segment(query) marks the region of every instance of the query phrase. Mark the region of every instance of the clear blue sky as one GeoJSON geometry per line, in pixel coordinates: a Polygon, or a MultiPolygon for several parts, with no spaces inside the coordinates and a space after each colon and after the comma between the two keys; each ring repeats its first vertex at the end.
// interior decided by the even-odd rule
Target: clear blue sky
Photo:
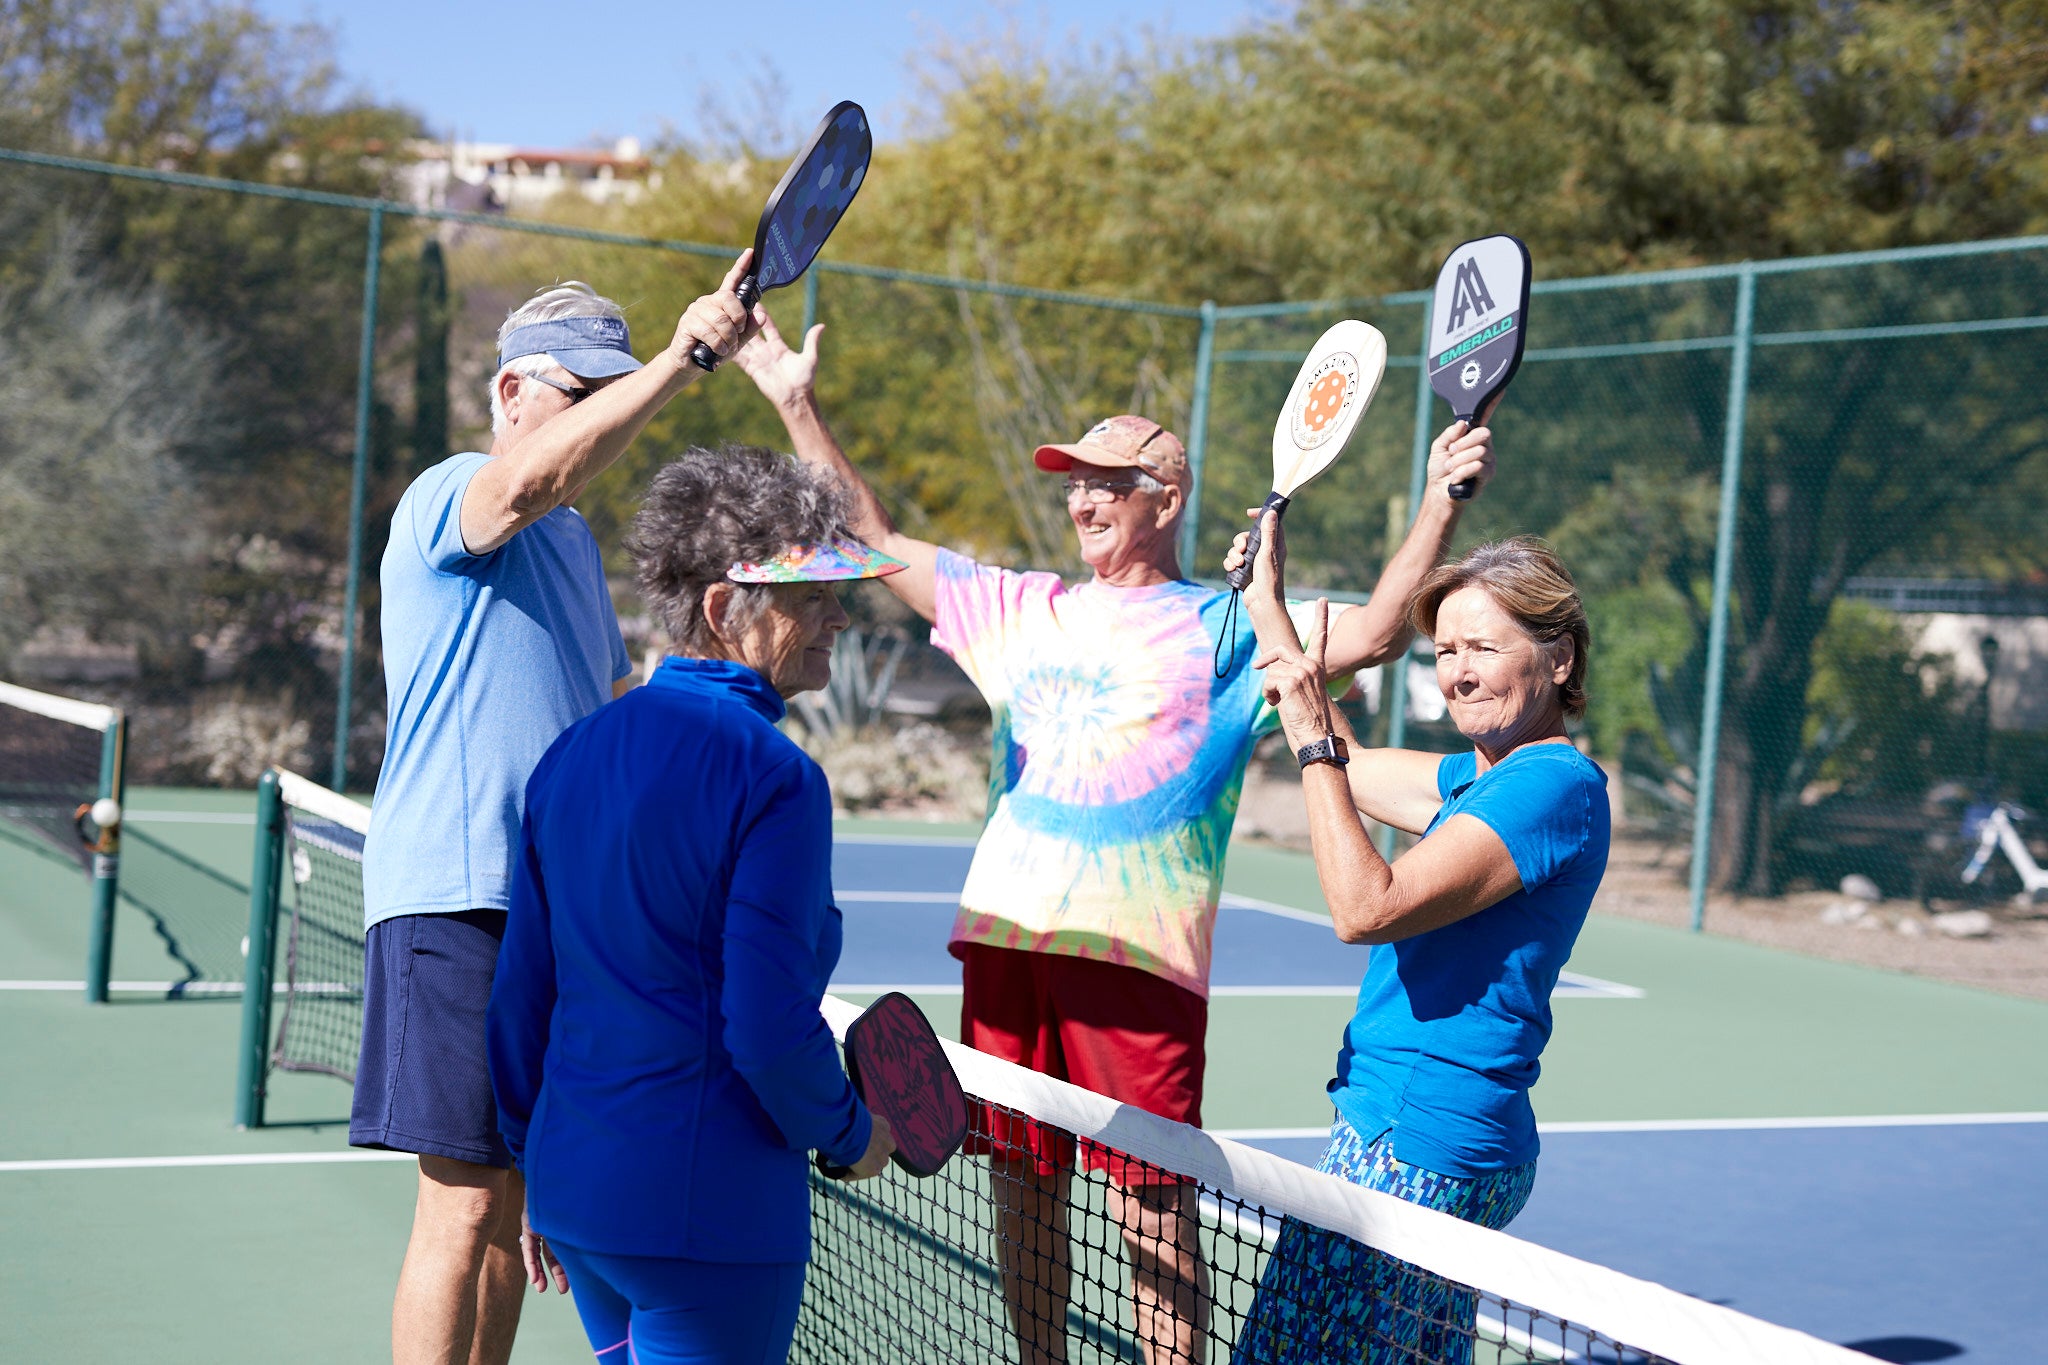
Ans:
{"type": "Polygon", "coordinates": [[[853,98],[867,107],[884,137],[898,131],[917,89],[910,59],[942,38],[973,40],[1013,31],[1041,52],[1055,55],[1098,46],[1141,45],[1147,32],[1183,39],[1220,35],[1278,7],[1285,0],[1051,0],[1008,6],[979,3],[931,4],[905,8],[798,0],[748,0],[724,5],[672,0],[602,0],[544,5],[521,0],[251,0],[256,8],[280,22],[315,21],[337,34],[339,63],[349,84],[381,100],[403,104],[423,113],[435,134],[563,147],[629,134],[651,140],[667,129],[692,137],[716,133],[707,104],[745,122],[762,105],[754,90],[771,68],[785,90],[779,113],[804,131],[836,99],[853,98]]]}

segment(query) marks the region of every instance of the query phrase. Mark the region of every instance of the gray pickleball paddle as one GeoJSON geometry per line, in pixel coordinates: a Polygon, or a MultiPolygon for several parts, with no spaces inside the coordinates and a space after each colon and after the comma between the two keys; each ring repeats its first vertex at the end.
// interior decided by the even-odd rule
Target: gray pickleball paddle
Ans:
{"type": "MultiPolygon", "coordinates": [[[[1454,249],[1437,276],[1432,304],[1427,362],[1430,387],[1451,406],[1455,418],[1473,424],[1484,420],[1515,374],[1523,357],[1530,279],[1530,258],[1526,246],[1515,236],[1500,234],[1467,241],[1454,249]]],[[[1475,490],[1468,482],[1451,486],[1451,497],[1468,500],[1475,490]]]]}

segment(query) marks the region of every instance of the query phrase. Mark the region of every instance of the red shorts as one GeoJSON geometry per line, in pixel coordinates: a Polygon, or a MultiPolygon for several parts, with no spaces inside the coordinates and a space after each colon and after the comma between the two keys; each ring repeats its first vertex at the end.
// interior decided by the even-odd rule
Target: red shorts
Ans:
{"type": "MultiPolygon", "coordinates": [[[[954,944],[952,950],[963,962],[962,1040],[973,1048],[1173,1120],[1199,1126],[1205,1063],[1207,1001],[1191,991],[1138,968],[1076,957],[974,944],[954,944]]],[[[1075,1138],[1001,1109],[985,1106],[975,1118],[965,1150],[1013,1161],[1032,1160],[1042,1175],[1074,1163],[1075,1138]]],[[[1094,1143],[1081,1144],[1089,1169],[1108,1169],[1112,1179],[1124,1184],[1168,1183],[1177,1178],[1118,1156],[1094,1143]]]]}

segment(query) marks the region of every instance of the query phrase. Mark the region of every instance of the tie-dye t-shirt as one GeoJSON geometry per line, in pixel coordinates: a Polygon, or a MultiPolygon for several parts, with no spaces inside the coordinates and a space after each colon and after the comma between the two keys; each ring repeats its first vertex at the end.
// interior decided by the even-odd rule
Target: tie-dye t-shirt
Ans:
{"type": "MultiPolygon", "coordinates": [[[[1216,678],[1214,656],[1230,597],[1190,581],[1121,589],[1093,583],[1070,589],[1056,574],[1003,571],[942,550],[938,559],[934,644],[957,661],[985,696],[994,721],[989,817],[973,858],[951,943],[975,943],[1091,958],[1137,967],[1207,996],[1214,923],[1225,852],[1253,742],[1279,724],[1260,696],[1253,635],[1242,615],[1224,678],[1216,678]]],[[[1296,604],[1297,625],[1306,625],[1306,608],[1296,604]]]]}

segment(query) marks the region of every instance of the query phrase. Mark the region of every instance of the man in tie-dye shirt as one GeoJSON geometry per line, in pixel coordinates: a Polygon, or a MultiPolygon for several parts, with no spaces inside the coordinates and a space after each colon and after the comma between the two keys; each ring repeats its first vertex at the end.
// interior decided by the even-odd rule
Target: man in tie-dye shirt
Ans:
{"type": "MultiPolygon", "coordinates": [[[[1253,742],[1278,723],[1261,702],[1249,631],[1218,656],[1228,595],[1183,578],[1175,546],[1192,485],[1183,443],[1157,423],[1131,414],[1100,421],[1074,443],[1038,447],[1038,468],[1065,476],[1066,507],[1092,578],[1071,588],[1057,574],[1003,570],[900,532],[828,431],[813,394],[819,327],[793,352],[768,321],[736,358],[781,413],[799,456],[832,470],[856,491],[855,531],[870,545],[910,565],[883,582],[933,626],[932,641],[956,660],[985,696],[995,721],[989,816],[972,863],[949,946],[964,965],[963,1041],[1174,1120],[1200,1124],[1211,944],[1226,848],[1253,742]]],[[[994,1184],[1004,1217],[1005,1287],[1028,1359],[1065,1358],[1048,1334],[1064,1321],[1065,1282],[1039,1229],[1058,1228],[1072,1159],[1051,1134],[998,1121],[995,1139],[980,1144],[1004,1169],[994,1184]]],[[[1400,657],[1410,635],[1405,606],[1413,588],[1442,555],[1463,504],[1447,497],[1450,482],[1487,480],[1493,469],[1489,432],[1453,424],[1435,442],[1425,505],[1368,603],[1332,617],[1327,655],[1333,676],[1400,657]]],[[[1172,1360],[1197,1360],[1204,1329],[1193,1187],[1149,1182],[1136,1171],[1110,1171],[1133,1271],[1139,1340],[1173,1346],[1172,1360]]]]}

